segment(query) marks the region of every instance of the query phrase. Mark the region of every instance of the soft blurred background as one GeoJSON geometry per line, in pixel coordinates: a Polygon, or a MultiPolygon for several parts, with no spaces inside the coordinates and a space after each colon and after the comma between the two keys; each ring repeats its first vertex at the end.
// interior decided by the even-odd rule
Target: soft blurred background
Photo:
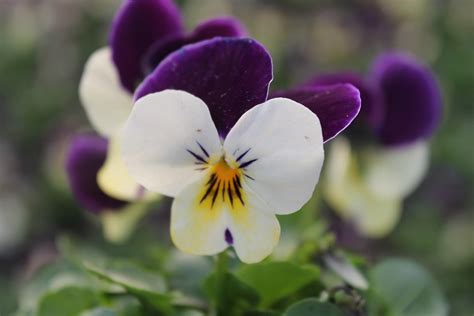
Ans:
{"type": "MultiPolygon", "coordinates": [[[[378,241],[358,240],[351,246],[374,259],[390,255],[413,258],[426,267],[440,283],[449,300],[452,315],[470,316],[474,310],[474,152],[472,138],[474,134],[474,0],[362,0],[340,1],[318,0],[198,0],[180,0],[188,27],[203,19],[218,15],[235,15],[247,26],[249,33],[269,49],[274,59],[276,77],[273,87],[300,82],[317,73],[345,69],[365,72],[372,58],[381,52],[392,49],[408,51],[430,65],[437,74],[442,87],[445,101],[445,112],[442,127],[432,141],[432,161],[429,174],[420,187],[406,202],[401,222],[390,236],[378,241]]],[[[86,59],[94,50],[107,44],[109,23],[121,1],[115,0],[0,0],[0,315],[15,310],[19,290],[38,267],[52,260],[56,254],[55,238],[63,233],[103,243],[97,221],[77,206],[69,191],[63,168],[63,157],[70,136],[77,131],[88,130],[88,123],[78,99],[78,82],[86,59]]],[[[159,235],[152,227],[143,228],[144,234],[159,235]]]]}

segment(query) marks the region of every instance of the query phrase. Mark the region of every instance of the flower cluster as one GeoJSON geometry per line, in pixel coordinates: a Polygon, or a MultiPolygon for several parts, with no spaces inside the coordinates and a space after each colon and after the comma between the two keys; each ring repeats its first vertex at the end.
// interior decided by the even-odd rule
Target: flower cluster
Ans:
{"type": "Polygon", "coordinates": [[[130,177],[119,155],[118,135],[132,109],[135,88],[159,62],[169,54],[187,44],[197,42],[217,36],[238,37],[245,35],[244,27],[236,20],[230,17],[220,17],[205,21],[196,27],[193,32],[186,35],[180,13],[171,0],[129,0],[124,2],[113,21],[110,33],[110,46],[99,49],[87,61],[79,87],[80,97],[91,124],[101,136],[81,135],[73,141],[68,157],[67,168],[73,192],[84,207],[96,213],[122,208],[127,202],[139,200],[145,195],[143,188],[130,177]]]}
{"type": "Polygon", "coordinates": [[[170,232],[173,243],[184,252],[212,256],[232,246],[241,261],[249,263],[261,261],[273,251],[280,237],[280,226],[276,216],[290,214],[299,210],[312,196],[324,163],[324,143],[334,138],[349,126],[363,108],[355,128],[364,123],[372,129],[377,144],[371,145],[363,175],[359,173],[347,141],[338,138],[331,147],[325,190],[327,202],[370,234],[380,234],[393,226],[393,219],[380,228],[381,214],[396,217],[399,212],[401,199],[414,189],[426,169],[427,147],[425,140],[433,131],[439,118],[440,102],[436,86],[427,70],[406,56],[386,56],[376,63],[373,74],[368,79],[352,74],[340,74],[318,77],[298,87],[269,93],[274,71],[271,56],[261,44],[245,35],[243,27],[233,18],[216,18],[203,23],[190,33],[185,33],[176,7],[169,0],[126,0],[116,17],[111,29],[110,46],[93,54],[86,65],[80,86],[80,96],[91,123],[101,136],[81,135],[74,140],[69,151],[67,168],[73,193],[85,207],[95,212],[122,210],[127,203],[164,195],[172,197],[170,232]]]}

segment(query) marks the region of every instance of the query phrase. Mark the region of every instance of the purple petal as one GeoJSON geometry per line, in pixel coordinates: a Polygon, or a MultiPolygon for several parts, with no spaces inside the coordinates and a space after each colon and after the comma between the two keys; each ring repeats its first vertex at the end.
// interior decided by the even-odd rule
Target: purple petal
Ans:
{"type": "Polygon", "coordinates": [[[225,137],[229,131],[244,112],[256,105],[262,103],[266,100],[270,83],[272,79],[272,64],[271,57],[262,45],[252,39],[234,38],[216,38],[209,40],[203,41],[196,44],[188,45],[168,56],[144,81],[136,91],[135,100],[148,94],[168,89],[184,90],[202,99],[208,106],[215,124],[221,136],[225,137]]]}
{"type": "Polygon", "coordinates": [[[291,99],[306,106],[317,115],[320,121],[322,129],[324,142],[326,142],[332,139],[349,126],[358,114],[361,108],[361,100],[359,90],[350,84],[338,84],[334,85],[306,87],[297,88],[272,94],[272,97],[283,97],[291,99]]]}
{"type": "Polygon", "coordinates": [[[360,74],[349,72],[344,72],[342,73],[326,74],[317,77],[309,81],[305,86],[329,85],[341,83],[348,83],[353,85],[359,90],[362,103],[358,121],[363,120],[374,129],[379,128],[383,120],[384,110],[383,104],[381,101],[380,93],[375,85],[365,79],[360,74]]]}
{"type": "Polygon", "coordinates": [[[218,17],[207,20],[199,24],[195,29],[189,36],[189,38],[192,38],[196,41],[198,41],[206,39],[210,39],[214,37],[240,37],[245,36],[247,32],[244,26],[238,20],[233,17],[227,16],[229,17],[218,17]]]}
{"type": "Polygon", "coordinates": [[[121,82],[124,87],[132,93],[137,85],[143,77],[142,68],[142,59],[146,53],[157,40],[178,34],[183,33],[183,27],[180,14],[177,8],[171,0],[126,0],[124,4],[119,10],[114,20],[111,31],[110,39],[110,43],[112,50],[112,59],[117,67],[121,82]]]}
{"type": "Polygon", "coordinates": [[[377,59],[373,67],[372,79],[380,86],[386,110],[383,123],[378,131],[378,135],[382,143],[389,145],[396,145],[408,143],[431,136],[434,131],[439,124],[442,112],[442,97],[434,74],[426,67],[411,57],[403,54],[386,54],[377,59]]]}
{"type": "Polygon", "coordinates": [[[216,37],[240,37],[246,35],[246,30],[240,22],[234,18],[230,17],[218,17],[204,22],[197,26],[193,32],[187,35],[179,34],[158,41],[151,47],[144,60],[145,64],[145,71],[150,72],[166,57],[171,53],[186,45],[209,39],[216,37]]]}
{"type": "Polygon", "coordinates": [[[95,213],[108,209],[116,209],[124,206],[126,202],[115,199],[105,194],[99,187],[96,178],[99,170],[105,161],[107,153],[107,140],[98,136],[86,135],[82,135],[74,138],[69,149],[66,160],[66,171],[73,194],[82,206],[95,213]]]}

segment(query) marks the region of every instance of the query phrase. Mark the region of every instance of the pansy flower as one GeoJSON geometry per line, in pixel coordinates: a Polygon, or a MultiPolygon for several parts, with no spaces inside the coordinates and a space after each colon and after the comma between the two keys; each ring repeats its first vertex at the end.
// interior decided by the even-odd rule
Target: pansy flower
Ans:
{"type": "Polygon", "coordinates": [[[174,197],[171,210],[171,239],[177,247],[187,253],[202,255],[213,255],[233,246],[240,260],[248,263],[260,261],[271,253],[279,240],[280,228],[276,215],[290,214],[300,209],[310,198],[317,183],[324,158],[323,142],[336,135],[352,121],[360,109],[359,91],[350,84],[305,89],[305,103],[299,103],[288,98],[275,98],[267,100],[269,86],[273,76],[271,57],[259,43],[250,39],[218,38],[186,46],[167,57],[144,81],[137,90],[135,96],[136,102],[122,134],[122,156],[132,177],[148,190],[174,197]]]}
{"type": "Polygon", "coordinates": [[[381,237],[390,232],[396,224],[401,214],[403,199],[416,189],[427,171],[429,158],[429,139],[439,124],[442,111],[442,98],[436,79],[430,70],[412,57],[401,53],[388,53],[376,59],[368,78],[352,73],[344,73],[321,76],[314,79],[302,86],[316,86],[346,82],[354,85],[361,91],[362,105],[361,114],[354,125],[364,125],[372,134],[372,139],[364,144],[359,140],[351,143],[346,139],[340,138],[333,142],[328,154],[325,182],[325,196],[327,201],[341,216],[352,221],[360,232],[371,237],[381,237]]]}
{"type": "Polygon", "coordinates": [[[143,188],[130,177],[120,157],[118,135],[133,106],[133,93],[136,87],[157,64],[170,53],[187,44],[218,36],[230,37],[245,35],[245,30],[238,21],[230,17],[221,17],[205,21],[199,25],[190,33],[185,33],[180,12],[171,0],[126,0],[120,8],[112,24],[110,35],[110,46],[97,50],[87,61],[80,84],[80,98],[91,124],[102,137],[87,135],[78,137],[71,145],[68,157],[67,169],[73,193],[83,206],[96,213],[124,207],[124,201],[135,201],[145,196],[143,188]],[[94,166],[89,168],[83,166],[94,166]]]}

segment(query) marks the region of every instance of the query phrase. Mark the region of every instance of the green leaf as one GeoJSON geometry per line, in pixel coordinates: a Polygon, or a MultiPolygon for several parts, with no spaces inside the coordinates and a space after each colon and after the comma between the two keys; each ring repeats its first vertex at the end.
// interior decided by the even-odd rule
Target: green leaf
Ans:
{"type": "Polygon", "coordinates": [[[241,311],[255,306],[259,300],[259,295],[253,288],[242,282],[230,272],[224,272],[223,277],[222,288],[216,289],[216,274],[214,273],[207,278],[204,284],[205,291],[212,300],[221,299],[217,303],[219,311],[228,315],[242,315],[241,311]]]}
{"type": "Polygon", "coordinates": [[[99,263],[85,262],[84,265],[89,272],[108,282],[122,286],[127,292],[137,297],[141,300],[163,311],[170,311],[170,306],[171,296],[166,293],[167,287],[163,277],[158,273],[146,270],[139,266],[127,261],[108,261],[99,263]]]}
{"type": "Polygon", "coordinates": [[[75,315],[79,315],[80,313],[93,307],[101,302],[97,293],[90,289],[71,286],[59,289],[59,290],[48,293],[39,301],[37,315],[40,316],[56,316],[75,315]]]}
{"type": "Polygon", "coordinates": [[[39,299],[46,293],[52,291],[56,291],[64,287],[73,286],[87,288],[97,288],[99,287],[95,279],[78,266],[66,261],[59,261],[41,269],[26,286],[26,287],[21,290],[21,294],[19,300],[19,312],[28,313],[29,311],[34,312],[37,307],[39,299]]]}
{"type": "Polygon", "coordinates": [[[236,272],[237,277],[245,283],[256,289],[261,298],[261,306],[268,306],[289,295],[297,291],[312,282],[318,279],[320,272],[318,267],[312,265],[300,266],[287,262],[268,262],[244,266],[236,272]]]}
{"type": "Polygon", "coordinates": [[[123,316],[143,316],[142,306],[137,298],[135,297],[125,295],[125,296],[120,295],[120,296],[109,297],[110,303],[109,307],[113,309],[118,315],[123,316]]]}
{"type": "Polygon", "coordinates": [[[429,275],[427,271],[415,263],[404,259],[388,259],[374,267],[370,274],[370,278],[373,290],[370,298],[372,307],[372,315],[409,316],[421,315],[440,316],[444,316],[448,314],[448,305],[435,280],[429,275]],[[379,302],[378,310],[373,307],[379,302]]]}
{"type": "Polygon", "coordinates": [[[333,272],[337,275],[343,280],[352,286],[359,289],[363,290],[367,290],[369,286],[367,281],[365,277],[348,259],[341,255],[329,254],[330,253],[323,255],[323,260],[327,267],[333,272]]]}
{"type": "Polygon", "coordinates": [[[347,314],[335,305],[328,303],[319,301],[313,298],[309,298],[292,305],[288,309],[284,314],[284,316],[347,316],[347,314]]]}

